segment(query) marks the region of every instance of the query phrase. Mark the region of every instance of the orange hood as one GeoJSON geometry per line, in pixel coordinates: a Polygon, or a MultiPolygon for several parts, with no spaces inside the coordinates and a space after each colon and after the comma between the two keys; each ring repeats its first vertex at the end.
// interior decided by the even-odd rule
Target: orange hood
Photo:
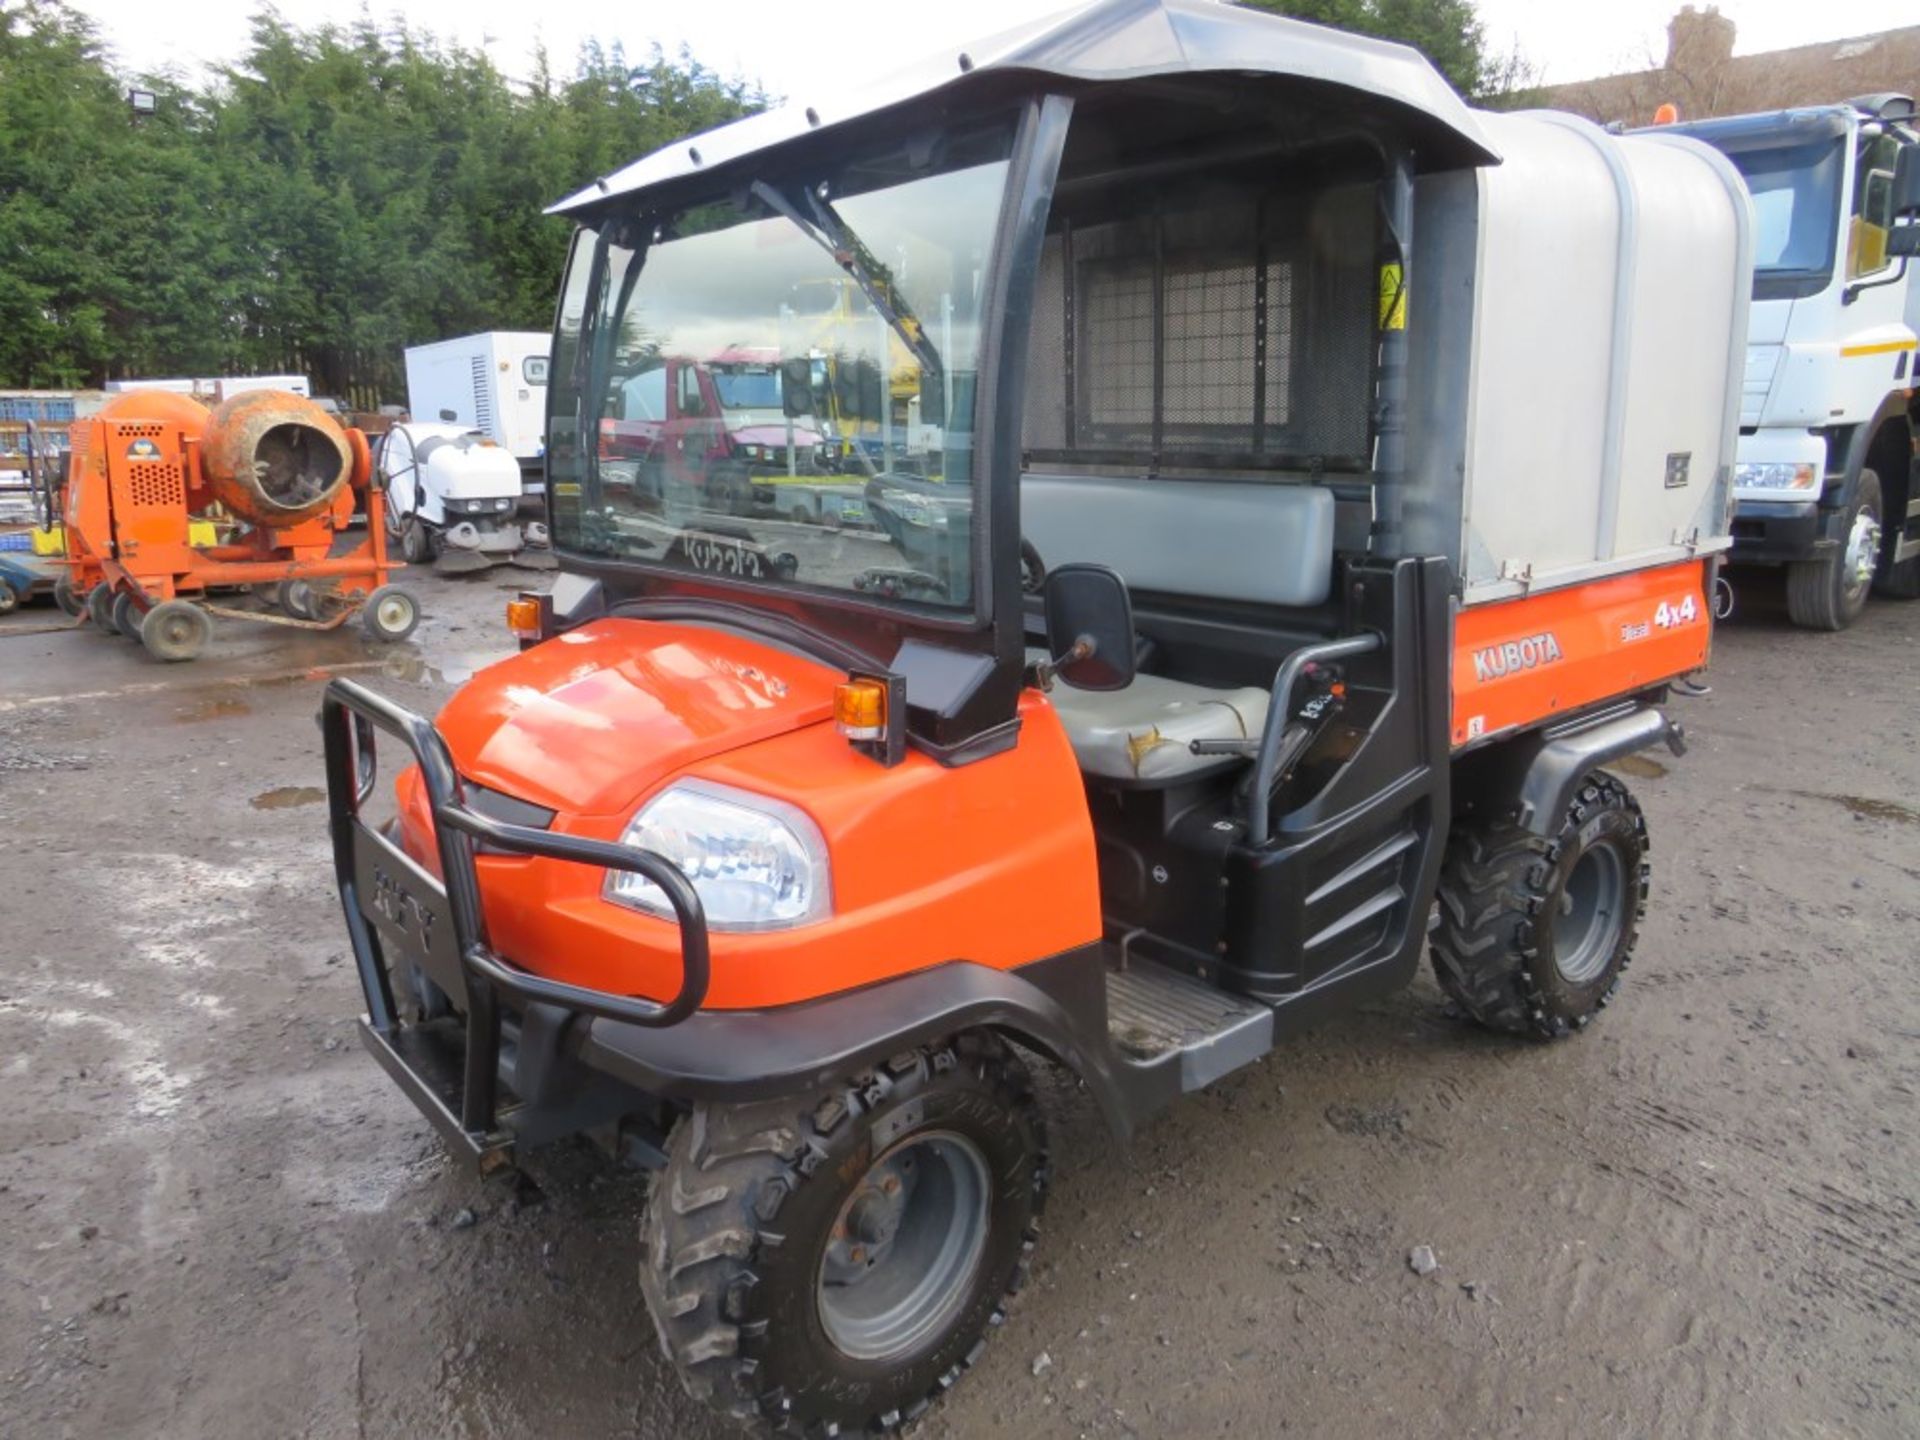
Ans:
{"type": "Polygon", "coordinates": [[[595,621],[478,672],[446,705],[437,720],[463,776],[491,789],[576,817],[610,816],[625,820],[663,779],[705,758],[830,719],[833,689],[845,676],[815,662],[727,633],[663,622],[611,618],[595,621]]]}

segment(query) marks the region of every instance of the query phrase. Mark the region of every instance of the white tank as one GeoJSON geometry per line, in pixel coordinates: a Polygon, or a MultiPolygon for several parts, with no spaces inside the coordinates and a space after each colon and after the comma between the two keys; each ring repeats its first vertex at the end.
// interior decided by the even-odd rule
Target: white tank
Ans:
{"type": "Polygon", "coordinates": [[[1671,135],[1614,136],[1580,118],[1550,111],[1477,116],[1504,163],[1418,181],[1409,314],[1409,549],[1452,556],[1468,604],[1726,549],[1730,542],[1730,488],[1750,286],[1750,200],[1733,166],[1707,145],[1671,135]]]}

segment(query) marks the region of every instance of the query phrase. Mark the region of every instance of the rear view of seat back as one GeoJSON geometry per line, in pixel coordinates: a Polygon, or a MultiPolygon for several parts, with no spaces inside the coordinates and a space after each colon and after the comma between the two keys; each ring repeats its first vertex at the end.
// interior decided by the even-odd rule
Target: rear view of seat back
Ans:
{"type": "Polygon", "coordinates": [[[1132,590],[1297,607],[1315,606],[1328,599],[1333,571],[1335,502],[1332,492],[1320,486],[1063,476],[1028,473],[1021,481],[1022,531],[1049,567],[1078,562],[1102,564],[1116,570],[1132,590]]]}

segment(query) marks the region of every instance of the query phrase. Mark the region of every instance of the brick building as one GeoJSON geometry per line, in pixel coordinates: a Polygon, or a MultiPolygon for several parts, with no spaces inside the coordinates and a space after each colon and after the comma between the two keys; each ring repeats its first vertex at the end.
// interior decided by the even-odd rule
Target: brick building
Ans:
{"type": "Polygon", "coordinates": [[[1887,91],[1920,95],[1920,24],[1865,36],[1735,57],[1736,24],[1711,4],[1698,9],[1688,4],[1668,22],[1668,57],[1658,68],[1541,88],[1536,103],[1579,113],[1602,122],[1648,123],[1661,102],[1674,102],[1683,120],[1837,102],[1887,91]]]}

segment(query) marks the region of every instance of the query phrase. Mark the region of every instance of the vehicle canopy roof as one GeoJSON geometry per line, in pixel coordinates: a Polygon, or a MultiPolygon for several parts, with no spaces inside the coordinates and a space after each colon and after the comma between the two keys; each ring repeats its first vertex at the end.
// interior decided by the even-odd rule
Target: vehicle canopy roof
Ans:
{"type": "Polygon", "coordinates": [[[1093,4],[1035,19],[957,51],[941,52],[866,88],[832,89],[659,149],[560,202],[549,213],[579,214],[733,164],[827,130],[934,96],[950,99],[1015,73],[1050,78],[1070,85],[1214,76],[1293,78],[1363,95],[1403,122],[1420,170],[1441,170],[1496,163],[1500,157],[1483,135],[1471,111],[1427,60],[1412,48],[1206,0],[1099,0],[1093,4]]]}

